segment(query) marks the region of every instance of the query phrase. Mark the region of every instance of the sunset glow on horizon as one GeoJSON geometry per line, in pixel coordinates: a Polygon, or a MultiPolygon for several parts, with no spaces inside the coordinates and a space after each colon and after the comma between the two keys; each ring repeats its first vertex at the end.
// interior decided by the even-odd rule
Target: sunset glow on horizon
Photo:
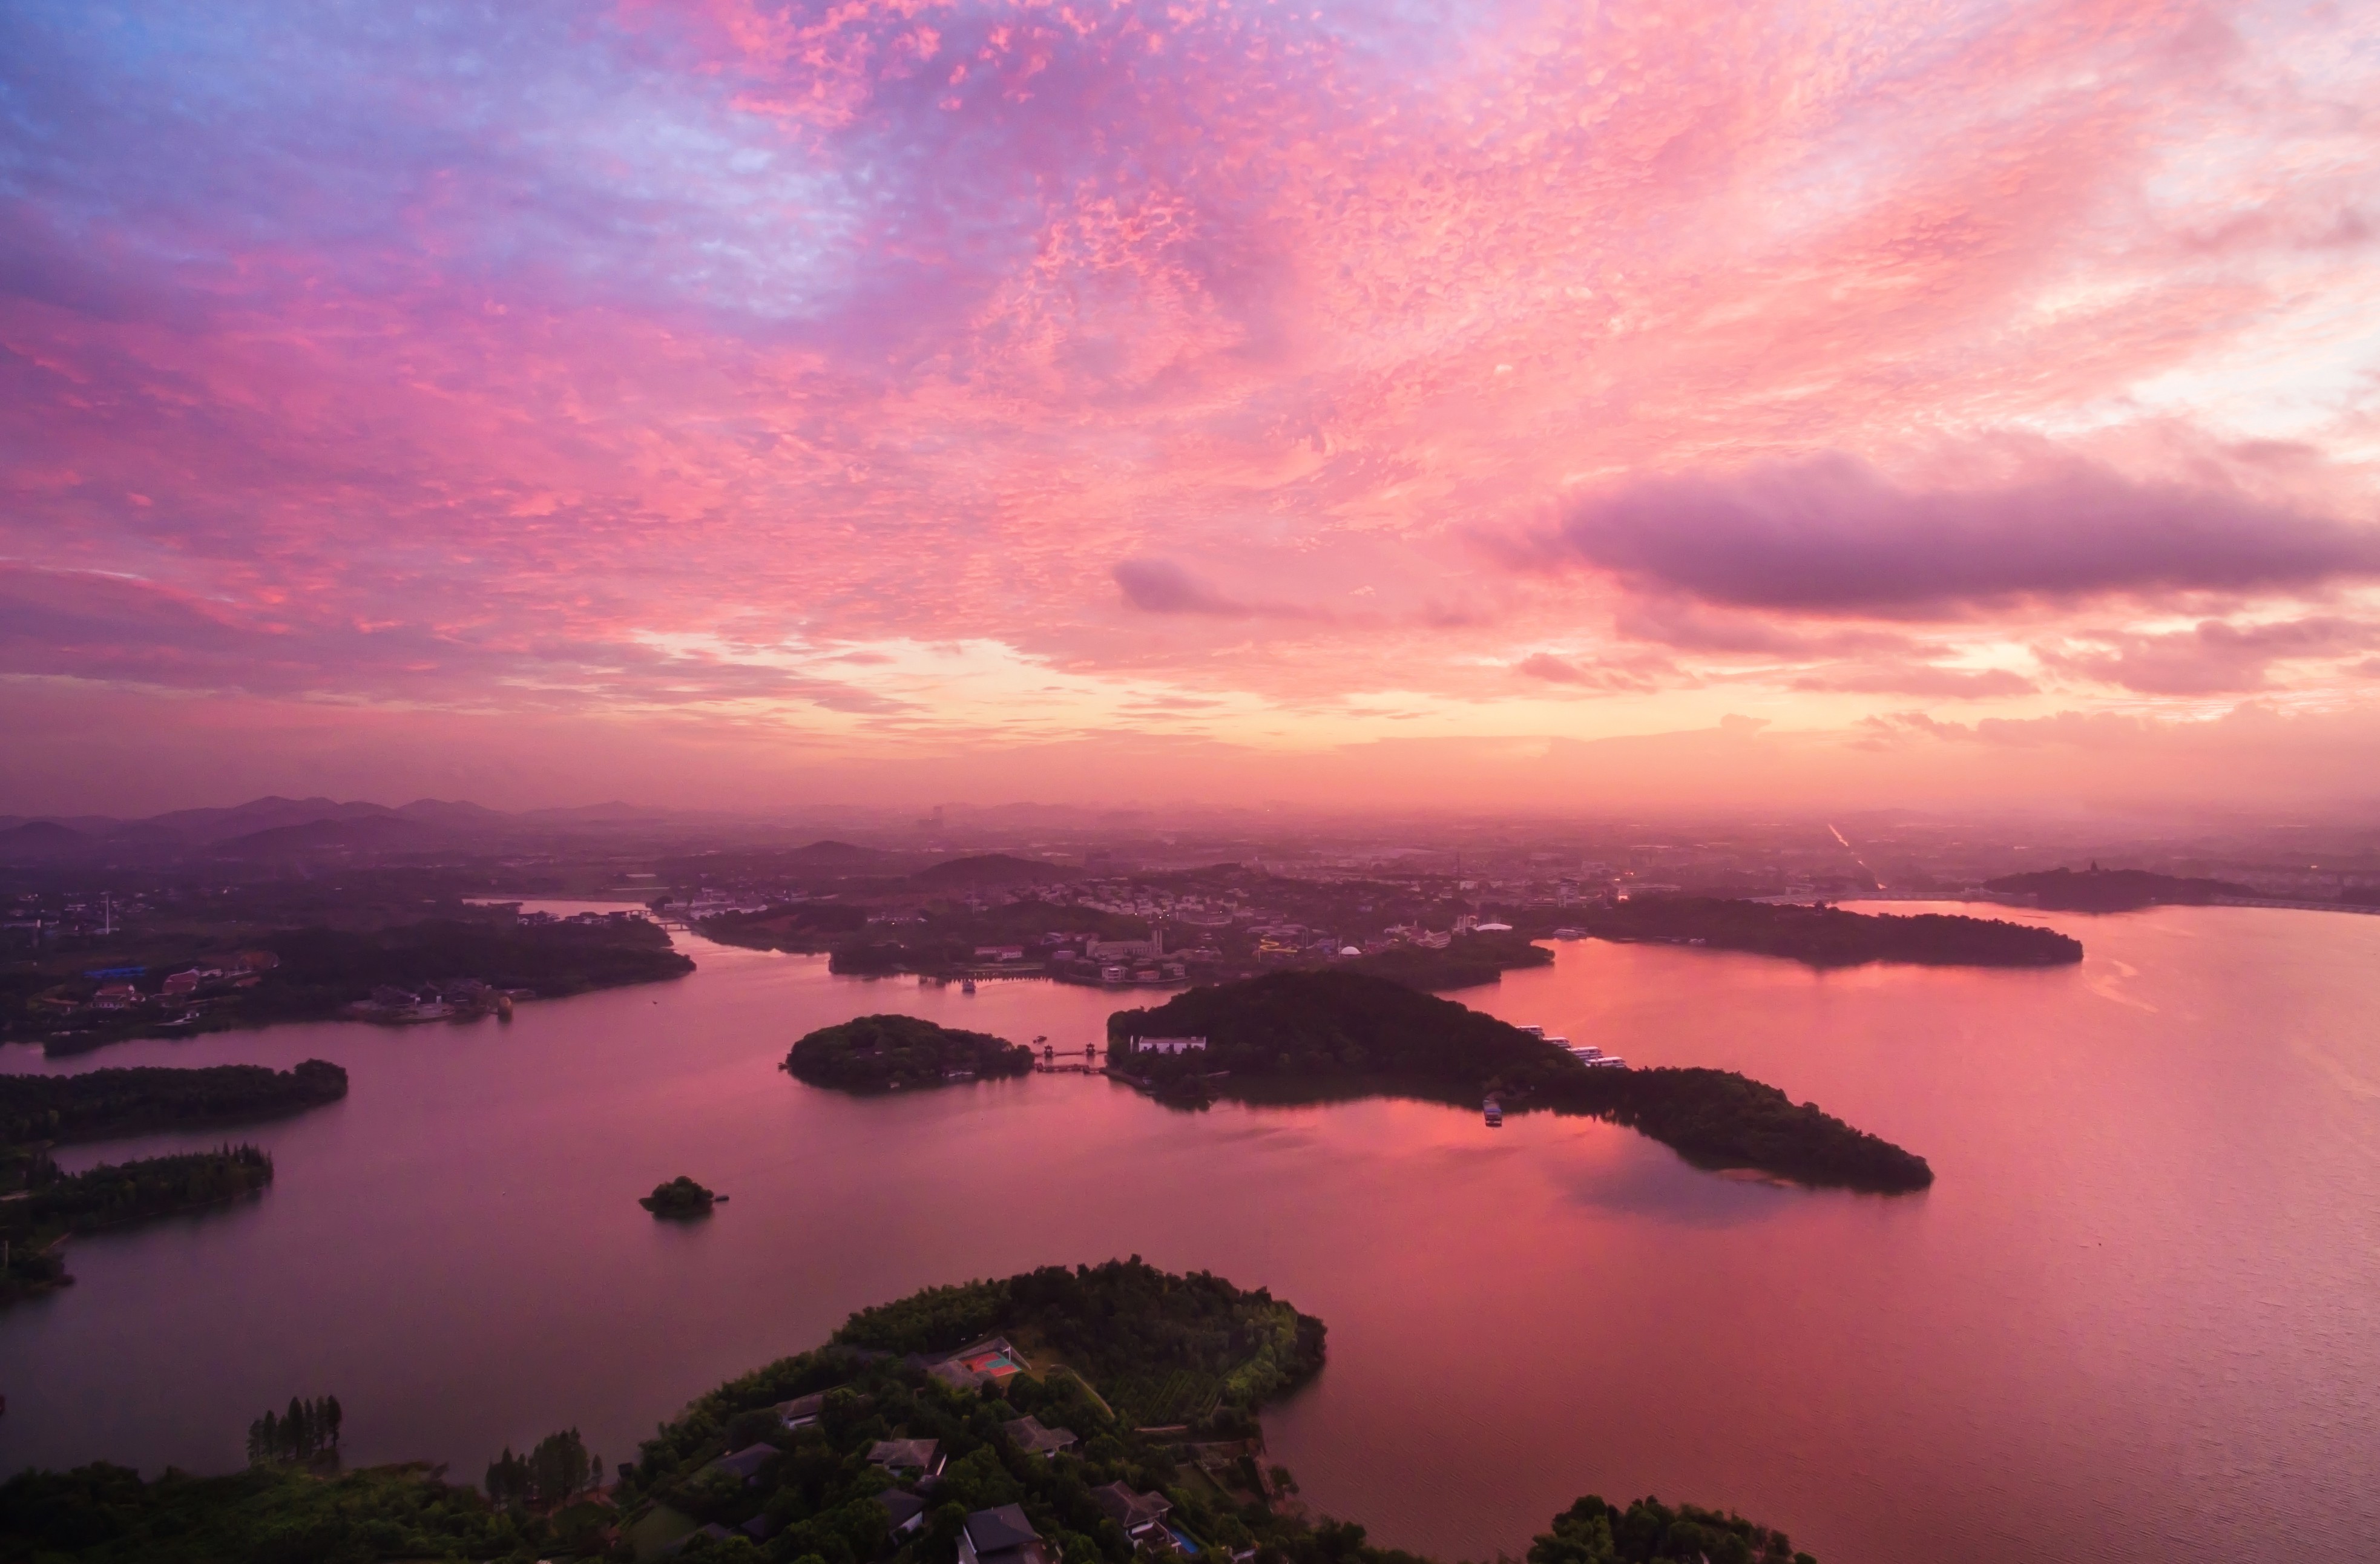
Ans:
{"type": "Polygon", "coordinates": [[[1,721],[23,736],[0,770],[18,808],[165,806],[308,789],[568,803],[620,794],[707,803],[1242,796],[1365,805],[2005,797],[2339,800],[2380,772],[2380,14],[2352,7],[2122,3],[1935,6],[1152,3],[299,6],[21,4],[0,25],[1,721]]]}

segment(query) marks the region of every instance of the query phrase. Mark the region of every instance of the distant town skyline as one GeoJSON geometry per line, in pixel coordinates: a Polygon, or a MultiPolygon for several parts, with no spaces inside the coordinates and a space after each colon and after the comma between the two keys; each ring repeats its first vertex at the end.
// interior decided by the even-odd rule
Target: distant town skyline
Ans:
{"type": "Polygon", "coordinates": [[[1976,5],[1898,13],[1828,7],[911,4],[428,6],[384,18],[238,0],[93,8],[34,2],[0,20],[0,814],[150,812],[281,793],[534,807],[622,798],[686,807],[1129,801],[1463,810],[1995,804],[2335,808],[2372,800],[2380,769],[2380,16],[2252,5],[1976,5]]]}

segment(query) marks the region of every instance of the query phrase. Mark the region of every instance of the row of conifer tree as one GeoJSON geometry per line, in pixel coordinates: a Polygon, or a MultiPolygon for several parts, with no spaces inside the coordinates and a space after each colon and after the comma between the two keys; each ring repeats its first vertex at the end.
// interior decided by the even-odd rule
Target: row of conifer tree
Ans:
{"type": "Polygon", "coordinates": [[[279,1461],[307,1461],[338,1451],[343,1413],[335,1395],[310,1400],[293,1397],[285,1412],[278,1415],[269,1410],[249,1426],[248,1451],[250,1463],[258,1466],[279,1461]]]}
{"type": "Polygon", "coordinates": [[[503,1454],[486,1469],[485,1488],[490,1498],[502,1505],[519,1504],[547,1507],[557,1505],[582,1491],[600,1485],[602,1469],[600,1456],[590,1456],[578,1431],[574,1428],[544,1437],[527,1456],[515,1455],[506,1445],[503,1454]]]}

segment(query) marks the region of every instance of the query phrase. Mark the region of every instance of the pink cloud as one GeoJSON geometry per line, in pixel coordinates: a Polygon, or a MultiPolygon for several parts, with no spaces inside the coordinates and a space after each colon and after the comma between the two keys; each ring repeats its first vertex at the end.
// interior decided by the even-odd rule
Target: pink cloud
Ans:
{"type": "Polygon", "coordinates": [[[2369,313],[2373,66],[2365,18],[2114,1],[1921,11],[1513,4],[1318,10],[1198,4],[633,4],[601,15],[546,0],[367,29],[342,11],[166,2],[147,11],[146,44],[55,3],[27,7],[0,68],[20,127],[0,234],[0,554],[13,569],[0,668],[94,684],[498,709],[671,710],[729,727],[772,705],[788,726],[856,716],[889,745],[929,724],[1005,743],[1018,716],[992,696],[914,707],[878,643],[986,643],[1068,675],[1162,676],[1178,700],[1342,712],[1394,679],[1380,722],[1446,719],[1553,686],[1683,695],[1709,676],[1763,682],[1783,709],[1858,693],[2021,700],[2021,676],[1961,671],[1922,620],[2058,649],[2068,694],[2180,699],[2331,667],[2312,652],[2136,639],[2135,601],[2258,594],[2295,619],[2380,569],[2362,447],[2372,414],[2323,325],[2369,313]],[[2279,363],[2302,416],[2262,444],[2228,433],[2228,366],[2279,363]],[[1530,536],[1544,544],[1519,571],[1465,542],[1530,536]],[[794,643],[842,653],[834,678],[785,669],[794,643]],[[2008,430],[2082,430],[2069,450],[2008,430]]]}
{"type": "Polygon", "coordinates": [[[2336,580],[2380,577],[2380,527],[2297,513],[2224,490],[2130,481],[2103,467],[2070,459],[2007,485],[1985,490],[1907,488],[1851,458],[1834,455],[1806,462],[1761,466],[1723,477],[1687,476],[1644,480],[1583,502],[1565,517],[1548,548],[1646,587],[1729,606],[1814,613],[1934,617],[2020,599],[2075,600],[2109,595],[2312,588],[2336,580]]]}

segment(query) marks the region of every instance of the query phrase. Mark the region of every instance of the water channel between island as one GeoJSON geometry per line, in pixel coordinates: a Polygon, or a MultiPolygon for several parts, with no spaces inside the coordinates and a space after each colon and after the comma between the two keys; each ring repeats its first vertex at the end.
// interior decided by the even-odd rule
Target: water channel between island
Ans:
{"type": "MultiPolygon", "coordinates": [[[[1719,1504],[1784,1528],[1828,1563],[2350,1557],[2380,1553],[2380,917],[2176,907],[2107,919],[2030,914],[2086,941],[2082,967],[2034,973],[1877,967],[1819,975],[1783,961],[1670,947],[1563,944],[1557,964],[1456,998],[1631,1058],[1738,1068],[1929,1157],[1940,1181],[1925,1195],[1891,1198],[1782,1189],[1696,1172],[1661,1146],[1603,1122],[1376,1101],[1318,1108],[1170,1110],[1102,1078],[1054,1074],[864,1100],[803,1086],[774,1068],[795,1036],[878,1009],[1079,1048],[1129,996],[1028,981],[958,988],[831,977],[823,959],[738,951],[679,935],[700,969],[684,981],[523,1006],[515,1023],[390,1029],[323,1024],[115,1047],[61,1067],[334,1060],[352,1073],[344,1103],[235,1134],[273,1152],[279,1182],[258,1202],[74,1243],[75,1288],[0,1312],[0,1470],[100,1460],[214,1471],[237,1463],[247,1421],[294,1394],[340,1396],[355,1458],[442,1460],[472,1479],[498,1449],[575,1425],[609,1461],[719,1379],[820,1340],[853,1308],[937,1282],[1126,1254],[1269,1288],[1330,1322],[1330,1364],[1316,1385],[1267,1414],[1269,1443],[1317,1510],[1365,1522],[1376,1540],[1458,1558],[1521,1552],[1551,1512],[1583,1491],[1719,1504]],[[635,1199],[681,1172],[733,1197],[703,1224],[656,1223],[635,1199]]],[[[69,1168],[222,1139],[188,1134],[68,1148],[69,1168]]],[[[0,1070],[52,1068],[23,1048],[0,1050],[0,1070]]]]}

